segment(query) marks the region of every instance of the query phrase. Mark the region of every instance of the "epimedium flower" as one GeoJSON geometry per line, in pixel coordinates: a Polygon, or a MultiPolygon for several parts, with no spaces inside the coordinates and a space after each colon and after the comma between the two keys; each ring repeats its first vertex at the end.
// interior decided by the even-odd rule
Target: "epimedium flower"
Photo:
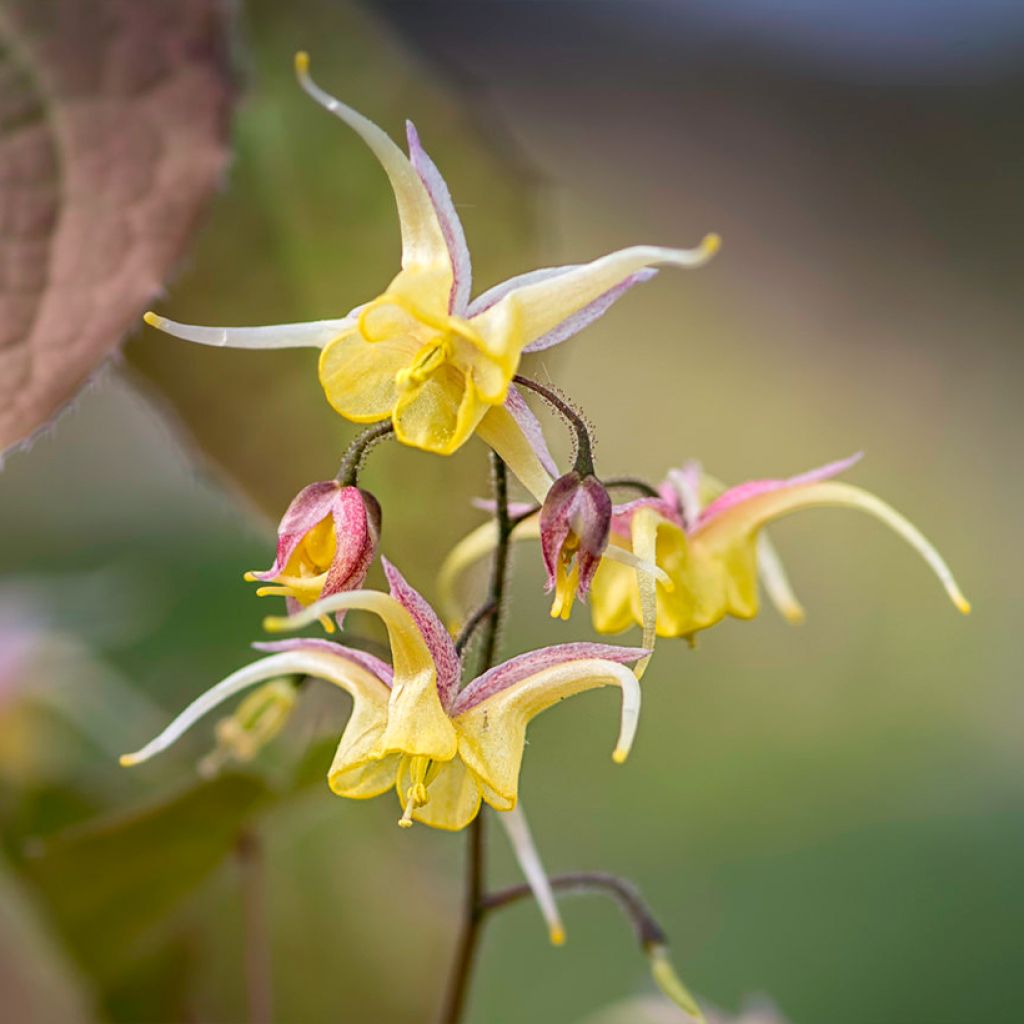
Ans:
{"type": "MultiPolygon", "coordinates": [[[[956,607],[965,614],[971,609],[943,558],[915,526],[882,500],[860,488],[831,479],[859,461],[858,455],[788,479],[755,480],[730,489],[706,474],[695,461],[669,473],[655,495],[612,507],[610,539],[592,581],[589,599],[594,627],[601,633],[618,633],[637,623],[644,628],[644,648],[652,648],[655,637],[690,637],[729,616],[748,619],[757,614],[759,581],[777,608],[792,623],[805,617],[779,558],[763,529],[773,520],[808,507],[844,507],[858,509],[876,517],[907,541],[935,572],[956,607]],[[633,555],[631,564],[622,555],[633,555]]],[[[494,525],[486,523],[460,541],[445,560],[439,575],[439,589],[447,616],[455,622],[461,615],[455,587],[461,572],[494,549],[494,525]]],[[[521,515],[512,540],[535,539],[543,534],[538,515],[521,515]]]]}
{"type": "MultiPolygon", "coordinates": [[[[289,611],[293,613],[331,595],[361,587],[376,553],[381,530],[381,508],[375,497],[367,491],[332,480],[310,484],[297,494],[279,522],[276,558],[269,570],[246,573],[246,580],[267,583],[256,591],[259,596],[285,596],[289,611]]],[[[335,628],[327,615],[321,617],[321,623],[329,633],[335,628]]]]}
{"type": "Polygon", "coordinates": [[[568,620],[575,597],[585,598],[608,543],[612,517],[612,502],[608,491],[593,473],[582,474],[576,469],[554,481],[539,512],[540,545],[547,574],[547,590],[555,593],[551,616],[568,620]]]}
{"type": "Polygon", "coordinates": [[[199,697],[147,746],[121,759],[123,765],[137,765],[168,747],[201,717],[227,699],[256,684],[285,675],[312,676],[343,688],[353,699],[352,711],[328,774],[328,784],[335,794],[355,799],[372,798],[395,788],[403,812],[399,823],[408,828],[414,821],[445,830],[462,830],[477,814],[483,801],[502,813],[517,806],[518,782],[527,725],[534,716],[569,696],[612,684],[623,691],[620,730],[613,760],[625,761],[635,733],[640,704],[639,682],[627,665],[645,656],[646,650],[590,643],[569,643],[516,656],[460,686],[462,665],[450,635],[432,608],[389,562],[382,560],[391,593],[362,590],[334,594],[290,617],[266,619],[265,626],[272,631],[299,628],[331,613],[357,609],[378,615],[387,629],[392,657],[391,665],[367,653],[321,638],[299,638],[255,645],[270,655],[237,671],[199,697]]]}
{"type": "MultiPolygon", "coordinates": [[[[773,598],[787,617],[796,622],[803,616],[773,549],[758,541],[766,524],[798,510],[817,507],[856,508],[881,520],[912,546],[934,571],[957,609],[966,614],[971,609],[943,558],[913,524],[876,496],[857,487],[832,479],[860,459],[857,455],[790,478],[757,480],[724,490],[702,507],[699,471],[695,464],[670,478],[662,499],[632,503],[613,518],[611,545],[631,547],[634,552],[650,555],[671,580],[671,588],[656,582],[656,631],[662,637],[690,636],[730,616],[748,620],[758,613],[758,572],[767,569],[773,598]]],[[[635,576],[606,558],[594,577],[590,601],[595,629],[604,633],[616,633],[644,620],[643,601],[635,576]]]]}
{"type": "Polygon", "coordinates": [[[541,500],[551,480],[537,455],[523,439],[537,432],[531,413],[522,402],[510,404],[512,381],[523,353],[543,350],[566,340],[602,314],[629,288],[653,275],[653,265],[700,266],[718,249],[719,238],[709,234],[695,250],[634,245],[588,263],[532,271],[499,284],[471,301],[471,263],[464,232],[445,182],[422,146],[411,122],[407,123],[408,157],[377,125],[322,90],[309,76],[307,54],[295,56],[299,83],[312,98],[358,133],[381,163],[395,192],[402,237],[401,270],[382,293],[338,319],[248,328],[203,327],[178,323],[149,312],[146,323],[185,340],[211,345],[262,348],[307,346],[320,349],[319,378],[327,399],[337,412],[356,423],[374,423],[390,418],[400,442],[442,455],[454,453],[475,432],[502,456],[525,485],[541,500]]]}

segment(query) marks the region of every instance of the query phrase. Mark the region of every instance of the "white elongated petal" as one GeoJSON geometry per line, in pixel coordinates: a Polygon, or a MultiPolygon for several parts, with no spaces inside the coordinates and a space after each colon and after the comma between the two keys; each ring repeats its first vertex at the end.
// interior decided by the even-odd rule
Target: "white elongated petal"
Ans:
{"type": "Polygon", "coordinates": [[[144,316],[145,322],[151,326],[180,339],[214,347],[265,349],[304,347],[322,348],[331,341],[355,326],[355,319],[348,317],[337,319],[285,324],[250,327],[215,327],[184,324],[148,311],[144,316]]]}
{"type": "Polygon", "coordinates": [[[650,246],[637,246],[616,252],[561,274],[545,277],[511,290],[495,303],[470,320],[495,356],[504,356],[521,351],[624,283],[633,275],[654,265],[663,264],[694,268],[707,262],[719,246],[718,236],[708,235],[697,249],[681,250],[650,246]]]}
{"type": "Polygon", "coordinates": [[[354,130],[374,153],[388,176],[396,198],[402,235],[402,268],[447,266],[451,270],[448,248],[431,198],[423,181],[402,149],[377,125],[323,90],[314,82],[309,73],[309,56],[298,52],[295,59],[296,73],[301,86],[311,98],[354,130]]]}
{"type": "Polygon", "coordinates": [[[757,543],[757,555],[760,578],[772,603],[781,615],[792,624],[798,624],[804,621],[807,613],[793,591],[785,569],[776,549],[765,533],[761,533],[757,543]]]}
{"type": "Polygon", "coordinates": [[[549,880],[530,830],[521,803],[511,810],[499,813],[498,817],[506,832],[520,867],[534,896],[548,928],[550,940],[555,945],[562,945],[565,940],[565,931],[549,880]]]}
{"type": "Polygon", "coordinates": [[[119,762],[124,766],[132,766],[146,761],[169,747],[200,719],[212,710],[250,686],[283,675],[311,675],[334,683],[356,696],[359,689],[379,687],[384,700],[387,700],[388,688],[365,669],[325,652],[306,650],[294,650],[270,656],[238,670],[202,694],[172,721],[160,734],[138,751],[121,757],[119,762]]]}

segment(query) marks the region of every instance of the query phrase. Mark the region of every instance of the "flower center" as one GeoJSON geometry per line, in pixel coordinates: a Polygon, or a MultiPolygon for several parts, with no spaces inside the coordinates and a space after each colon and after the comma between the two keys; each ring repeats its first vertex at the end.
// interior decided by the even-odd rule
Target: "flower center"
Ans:
{"type": "Polygon", "coordinates": [[[452,346],[450,336],[445,334],[439,338],[435,338],[420,348],[411,365],[399,371],[395,379],[397,389],[401,392],[409,391],[425,383],[452,355],[452,346]]]}
{"type": "Polygon", "coordinates": [[[555,595],[550,613],[553,618],[569,619],[579,584],[579,563],[576,557],[580,544],[580,539],[574,531],[570,531],[560,550],[556,566],[555,595]]]}
{"type": "Polygon", "coordinates": [[[412,815],[416,809],[425,805],[428,801],[428,794],[427,790],[430,783],[436,776],[440,766],[435,766],[431,758],[420,755],[410,757],[408,762],[409,784],[406,790],[404,812],[399,822],[400,827],[409,828],[413,825],[412,815]]]}

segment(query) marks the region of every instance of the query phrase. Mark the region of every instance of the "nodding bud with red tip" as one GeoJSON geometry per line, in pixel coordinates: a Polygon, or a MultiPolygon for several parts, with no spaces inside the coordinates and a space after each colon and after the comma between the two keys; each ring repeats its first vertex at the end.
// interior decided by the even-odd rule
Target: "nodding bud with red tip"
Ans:
{"type": "Polygon", "coordinates": [[[584,474],[574,470],[558,479],[549,490],[540,513],[540,538],[543,557],[548,576],[547,589],[556,591],[551,611],[552,617],[568,619],[576,597],[585,598],[608,542],[612,513],[612,501],[606,488],[592,473],[584,474]]]}

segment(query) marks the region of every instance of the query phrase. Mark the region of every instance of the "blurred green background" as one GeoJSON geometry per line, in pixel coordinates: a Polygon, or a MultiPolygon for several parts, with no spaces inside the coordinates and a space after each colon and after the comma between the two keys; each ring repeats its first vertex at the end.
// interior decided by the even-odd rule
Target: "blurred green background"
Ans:
{"type": "MultiPolygon", "coordinates": [[[[291,78],[291,52],[308,47],[320,82],[397,135],[409,116],[450,184],[473,250],[477,290],[527,268],[582,260],[636,242],[689,245],[716,229],[726,246],[706,270],[661,273],[582,336],[531,363],[583,406],[599,434],[599,470],[656,477],[692,455],[725,480],[791,474],[863,448],[868,456],[850,477],[906,512],[943,549],[976,610],[962,621],[914,555],[875,523],[843,512],[808,513],[773,530],[810,618],[794,630],[767,609],[753,623],[728,622],[702,636],[696,651],[664,641],[647,677],[639,743],[625,768],[611,764],[615,696],[590,695],[532,725],[521,791],[549,870],[616,870],[638,883],[669,932],[676,961],[693,990],[727,1009],[762,991],[798,1024],[1007,1024],[1020,1018],[1023,815],[1019,665],[1022,326],[1024,16],[999,3],[730,5],[657,3],[244,3],[236,47],[245,82],[230,180],[159,311],[198,323],[261,323],[335,316],[377,292],[396,270],[397,224],[385,177],[357,139],[304,98],[291,78]]],[[[309,352],[245,353],[200,349],[140,330],[112,366],[30,451],[10,457],[0,477],[0,829],[0,969],[6,1022],[245,1020],[241,870],[231,846],[243,824],[264,836],[276,1018],[286,1022],[427,1020],[434,1012],[454,934],[463,838],[396,825],[396,801],[341,802],[321,782],[347,711],[343,696],[316,691],[252,772],[196,788],[194,763],[212,744],[212,722],[154,764],[126,773],[114,761],[212,682],[247,660],[265,608],[240,576],[271,561],[273,521],[302,484],[330,476],[353,428],[326,409],[309,352]]],[[[550,949],[536,910],[525,902],[489,924],[469,1018],[475,1022],[574,1022],[651,987],[630,931],[611,905],[581,897],[565,905],[569,945],[550,949]]],[[[364,474],[385,508],[384,551],[429,595],[440,553],[479,520],[468,501],[486,488],[486,451],[475,441],[449,460],[384,446],[364,474]]],[[[567,628],[548,619],[537,550],[521,548],[504,653],[591,634],[581,608],[567,628]]],[[[491,827],[494,884],[517,879],[500,831],[491,827]]],[[[566,451],[560,423],[548,422],[553,447],[566,451]]]]}

